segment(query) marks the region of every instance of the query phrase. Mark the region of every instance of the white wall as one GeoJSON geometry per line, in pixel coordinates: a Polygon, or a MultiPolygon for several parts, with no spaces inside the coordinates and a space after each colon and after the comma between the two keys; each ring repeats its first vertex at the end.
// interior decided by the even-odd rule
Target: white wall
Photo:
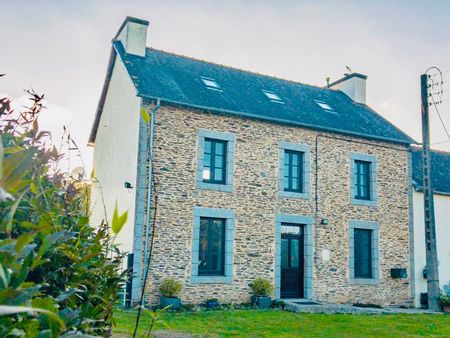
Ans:
{"type": "Polygon", "coordinates": [[[134,229],[137,164],[140,110],[141,101],[136,95],[136,91],[120,58],[117,56],[97,133],[94,148],[94,159],[93,168],[99,184],[93,183],[92,187],[91,202],[92,213],[90,218],[92,225],[98,225],[105,216],[100,190],[100,186],[103,194],[108,220],[111,221],[116,201],[120,212],[128,211],[128,220],[115,242],[120,244],[123,250],[131,252],[133,247],[133,233],[134,229]],[[123,186],[126,181],[132,183],[133,189],[127,189],[123,186]]]}
{"type": "Polygon", "coordinates": [[[344,81],[340,82],[336,84],[331,87],[333,89],[337,89],[342,91],[354,101],[360,103],[366,104],[366,79],[363,79],[357,76],[354,76],[344,81]]]}
{"type": "MultiPolygon", "coordinates": [[[[435,195],[434,199],[435,207],[436,229],[439,266],[439,278],[441,287],[446,284],[450,284],[450,196],[439,195],[435,195]]],[[[427,283],[423,276],[423,270],[426,265],[425,238],[424,221],[423,193],[414,191],[414,249],[415,273],[415,300],[416,306],[420,306],[420,293],[427,292],[427,283]]]]}

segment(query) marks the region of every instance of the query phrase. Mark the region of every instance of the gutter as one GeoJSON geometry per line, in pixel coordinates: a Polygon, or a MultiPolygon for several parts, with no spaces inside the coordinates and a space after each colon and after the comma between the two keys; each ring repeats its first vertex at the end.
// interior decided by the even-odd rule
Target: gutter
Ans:
{"type": "Polygon", "coordinates": [[[144,94],[138,93],[138,96],[150,100],[161,100],[161,102],[176,106],[193,108],[196,109],[213,112],[229,115],[265,121],[269,121],[287,125],[297,126],[319,131],[332,132],[344,135],[392,143],[405,145],[409,145],[416,142],[412,139],[406,141],[379,136],[374,136],[356,132],[349,132],[334,128],[325,128],[314,125],[276,118],[270,117],[263,117],[254,114],[229,110],[225,109],[203,106],[199,105],[189,104],[183,102],[166,99],[162,99],[144,94]]]}

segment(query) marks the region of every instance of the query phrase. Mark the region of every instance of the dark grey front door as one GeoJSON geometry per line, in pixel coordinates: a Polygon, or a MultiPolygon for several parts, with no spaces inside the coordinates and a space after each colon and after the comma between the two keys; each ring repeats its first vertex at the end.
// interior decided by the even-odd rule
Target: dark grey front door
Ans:
{"type": "Polygon", "coordinates": [[[303,228],[301,225],[288,223],[282,223],[281,232],[281,298],[303,298],[304,294],[303,290],[304,286],[304,251],[303,228]]]}

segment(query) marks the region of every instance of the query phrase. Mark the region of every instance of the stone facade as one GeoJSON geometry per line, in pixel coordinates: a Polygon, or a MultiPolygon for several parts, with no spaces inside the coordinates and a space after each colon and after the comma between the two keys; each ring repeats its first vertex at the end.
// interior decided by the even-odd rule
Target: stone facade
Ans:
{"type": "Polygon", "coordinates": [[[250,283],[259,275],[275,282],[276,215],[299,215],[313,218],[312,233],[313,248],[312,271],[312,300],[342,303],[372,303],[386,305],[409,305],[411,301],[409,279],[391,279],[390,268],[398,267],[409,268],[408,155],[407,148],[400,145],[248,119],[214,114],[162,105],[156,113],[154,148],[154,170],[157,200],[156,229],[150,274],[147,283],[147,294],[149,302],[157,302],[158,284],[165,277],[172,277],[184,283],[180,298],[187,303],[199,303],[209,298],[216,298],[225,303],[249,301],[250,283]],[[214,283],[202,284],[192,283],[192,250],[194,215],[194,207],[232,210],[234,214],[234,245],[232,283],[214,283]],[[199,129],[233,133],[236,137],[234,156],[234,179],[232,192],[199,189],[196,185],[199,129]],[[349,264],[349,220],[377,222],[379,226],[379,282],[370,285],[351,283],[349,264]],[[282,197],[279,193],[279,145],[282,141],[308,145],[310,150],[310,192],[307,198],[282,197]],[[350,188],[350,153],[373,154],[377,160],[377,206],[355,205],[351,203],[350,188]],[[321,225],[321,219],[328,219],[328,225],[321,225]],[[316,216],[316,191],[318,198],[316,216]]]}

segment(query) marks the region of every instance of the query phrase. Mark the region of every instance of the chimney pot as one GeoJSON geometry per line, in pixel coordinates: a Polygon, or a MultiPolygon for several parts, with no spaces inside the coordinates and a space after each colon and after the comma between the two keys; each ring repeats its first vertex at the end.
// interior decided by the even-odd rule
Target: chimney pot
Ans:
{"type": "Polygon", "coordinates": [[[118,31],[114,39],[121,41],[126,53],[141,56],[145,56],[147,34],[147,30],[149,23],[148,21],[132,17],[127,16],[118,31]]]}

